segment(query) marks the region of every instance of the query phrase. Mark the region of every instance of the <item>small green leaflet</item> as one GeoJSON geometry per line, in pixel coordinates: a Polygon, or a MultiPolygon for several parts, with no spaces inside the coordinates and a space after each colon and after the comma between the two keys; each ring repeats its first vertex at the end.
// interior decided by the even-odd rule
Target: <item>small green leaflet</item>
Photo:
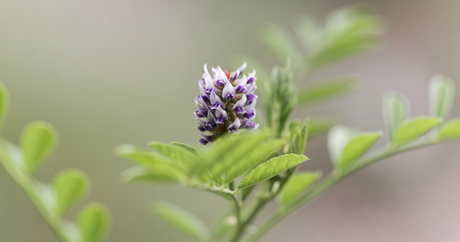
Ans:
{"type": "Polygon", "coordinates": [[[86,174],[78,170],[73,169],[70,169],[59,172],[54,179],[53,186],[54,191],[57,205],[58,213],[62,215],[70,208],[87,195],[89,191],[90,184],[89,179],[86,174]]]}
{"type": "Polygon", "coordinates": [[[50,124],[43,122],[38,121],[30,124],[26,126],[22,133],[21,140],[21,146],[23,153],[24,159],[27,169],[29,173],[33,172],[40,163],[51,154],[55,147],[57,143],[57,134],[54,128],[50,124]]]}
{"type": "Polygon", "coordinates": [[[115,148],[116,155],[138,164],[146,165],[159,164],[171,164],[171,165],[176,163],[176,161],[155,152],[151,151],[147,151],[142,149],[138,149],[135,145],[124,144],[126,145],[120,145],[115,148]]]}
{"type": "Polygon", "coordinates": [[[246,187],[251,186],[266,180],[279,174],[284,171],[285,171],[302,163],[309,159],[306,156],[302,155],[291,154],[287,154],[273,158],[261,164],[249,172],[243,179],[238,186],[238,190],[246,187]]]}
{"type": "Polygon", "coordinates": [[[198,218],[194,215],[189,212],[169,203],[163,202],[157,202],[154,206],[154,213],[170,225],[181,232],[199,241],[206,241],[210,238],[210,234],[205,224],[198,218]]]}
{"type": "Polygon", "coordinates": [[[105,238],[110,226],[110,216],[109,212],[105,206],[101,204],[97,203],[92,203],[85,206],[80,212],[77,219],[78,226],[84,242],[100,242],[105,238]]]}
{"type": "Polygon", "coordinates": [[[156,150],[161,154],[174,160],[180,161],[184,164],[190,164],[195,162],[196,160],[196,155],[178,146],[160,142],[150,142],[149,145],[150,146],[156,150]]]}
{"type": "Polygon", "coordinates": [[[337,125],[332,128],[329,132],[328,137],[328,148],[330,157],[334,164],[338,164],[339,163],[342,156],[343,150],[348,143],[351,139],[356,133],[356,131],[348,127],[341,125],[337,125]]]}
{"type": "Polygon", "coordinates": [[[460,118],[459,118],[452,120],[445,124],[441,129],[439,133],[439,138],[441,139],[445,139],[460,138],[460,118]]]}
{"type": "Polygon", "coordinates": [[[331,80],[324,81],[308,86],[302,90],[297,94],[298,100],[299,105],[315,103],[316,102],[333,98],[339,95],[347,93],[356,90],[357,84],[357,78],[343,78],[341,79],[331,80]]]}
{"type": "Polygon", "coordinates": [[[430,117],[418,117],[409,120],[402,124],[396,133],[394,139],[394,143],[400,145],[414,140],[418,138],[428,132],[442,122],[442,119],[430,117]]]}
{"type": "Polygon", "coordinates": [[[385,121],[389,135],[391,141],[394,141],[394,137],[396,132],[399,128],[402,123],[406,120],[409,115],[410,111],[410,106],[408,101],[406,97],[401,93],[394,91],[389,91],[384,94],[383,101],[383,112],[385,121]]]}
{"type": "Polygon", "coordinates": [[[0,82],[0,127],[1,125],[5,119],[8,111],[9,105],[9,96],[8,92],[6,88],[2,82],[0,82]]]}
{"type": "MultiPolygon", "coordinates": [[[[146,151],[139,149],[132,145],[120,145],[115,149],[115,153],[119,156],[134,162],[143,166],[150,171],[150,173],[154,174],[158,181],[176,181],[181,179],[186,176],[185,171],[185,167],[177,161],[170,158],[164,156],[155,152],[146,151]]],[[[134,171],[128,171],[128,175],[124,174],[127,176],[132,176],[134,171]]],[[[126,176],[121,178],[130,180],[132,177],[128,179],[126,176]]],[[[186,153],[188,151],[182,150],[186,153]]]]}
{"type": "Polygon", "coordinates": [[[242,162],[235,162],[235,164],[228,169],[225,178],[225,183],[227,184],[244,173],[250,169],[256,166],[262,162],[271,154],[280,148],[285,142],[284,140],[276,140],[272,141],[269,141],[265,143],[259,145],[257,149],[254,150],[247,155],[242,162]]]}
{"type": "Polygon", "coordinates": [[[321,173],[317,172],[302,172],[294,175],[290,178],[283,188],[279,196],[279,201],[282,207],[286,208],[289,203],[290,202],[308,188],[316,181],[321,177],[321,173]]]}
{"type": "Polygon", "coordinates": [[[176,146],[177,146],[192,153],[196,155],[199,155],[196,149],[193,147],[183,143],[175,142],[171,142],[171,145],[176,146]]]}
{"type": "Polygon", "coordinates": [[[452,106],[455,94],[455,86],[453,82],[449,77],[442,75],[435,75],[430,81],[428,92],[429,92],[430,108],[430,113],[434,116],[443,119],[447,118],[452,106]]]}
{"type": "Polygon", "coordinates": [[[129,168],[122,172],[121,177],[122,181],[127,182],[147,181],[158,182],[175,182],[177,179],[167,171],[170,171],[167,169],[149,169],[145,167],[139,166],[135,166],[130,168],[129,168]]]}
{"type": "Polygon", "coordinates": [[[342,167],[357,159],[366,153],[383,134],[383,132],[375,132],[371,133],[361,133],[353,137],[347,144],[343,150],[339,164],[340,167],[342,167]]]}

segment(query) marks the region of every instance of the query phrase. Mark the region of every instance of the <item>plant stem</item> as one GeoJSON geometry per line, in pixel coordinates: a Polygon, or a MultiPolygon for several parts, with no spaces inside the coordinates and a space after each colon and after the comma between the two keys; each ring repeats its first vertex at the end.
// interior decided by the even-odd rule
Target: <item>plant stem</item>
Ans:
{"type": "Polygon", "coordinates": [[[330,174],[317,185],[305,194],[294,201],[289,205],[288,209],[278,212],[261,226],[258,231],[247,238],[244,242],[255,242],[260,238],[285,217],[303,205],[311,201],[336,184],[350,175],[372,164],[400,153],[424,147],[440,143],[437,139],[426,139],[399,149],[391,149],[387,148],[376,151],[372,154],[355,163],[355,165],[344,169],[342,172],[336,173],[334,172],[330,174]]]}
{"type": "Polygon", "coordinates": [[[13,162],[10,158],[5,151],[3,147],[0,147],[0,162],[4,167],[7,172],[13,179],[22,189],[26,194],[29,199],[36,208],[41,216],[45,221],[48,226],[53,232],[58,239],[63,242],[70,242],[67,238],[63,229],[62,222],[60,218],[55,216],[51,216],[37,196],[35,189],[35,185],[29,176],[27,176],[18,170],[13,166],[13,162]]]}

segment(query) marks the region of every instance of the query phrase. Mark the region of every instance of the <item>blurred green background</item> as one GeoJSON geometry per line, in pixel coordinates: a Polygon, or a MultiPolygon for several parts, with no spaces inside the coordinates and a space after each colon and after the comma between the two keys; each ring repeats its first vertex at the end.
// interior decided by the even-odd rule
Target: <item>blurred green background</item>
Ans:
{"type": "MultiPolygon", "coordinates": [[[[153,216],[150,211],[152,200],[166,200],[192,211],[210,224],[225,203],[220,197],[172,185],[124,184],[119,181],[119,173],[131,164],[113,156],[112,148],[118,144],[127,143],[142,145],[152,140],[183,142],[198,146],[198,134],[193,113],[195,106],[193,100],[198,93],[197,82],[202,76],[202,65],[229,67],[234,54],[243,53],[271,64],[275,63],[258,40],[258,31],[266,22],[290,27],[298,16],[306,14],[321,18],[337,7],[359,2],[350,0],[270,1],[203,1],[92,0],[68,1],[46,0],[0,0],[0,77],[11,93],[11,110],[2,135],[16,142],[21,129],[30,121],[43,120],[52,123],[60,133],[59,151],[36,174],[41,180],[49,181],[57,171],[67,167],[75,167],[88,173],[93,183],[90,199],[106,203],[112,212],[114,223],[108,242],[189,241],[153,216]]],[[[261,241],[271,241],[457,241],[460,236],[459,183],[460,168],[458,143],[451,143],[399,156],[367,169],[342,183],[310,206],[287,219],[261,241]]],[[[335,114],[341,123],[369,130],[382,129],[381,96],[386,89],[395,89],[404,92],[412,103],[412,115],[428,114],[426,86],[432,74],[441,72],[451,76],[460,87],[460,2],[453,0],[432,1],[428,0],[388,1],[366,1],[387,20],[387,30],[382,51],[363,54],[314,74],[312,78],[346,73],[359,74],[362,78],[360,91],[337,100],[296,112],[295,117],[335,114]]],[[[52,242],[57,241],[17,185],[0,168],[0,242],[52,242]]],[[[302,168],[329,170],[331,166],[325,147],[325,136],[308,142],[307,154],[313,160],[302,168]]],[[[460,98],[456,99],[452,116],[460,116],[460,98]]]]}

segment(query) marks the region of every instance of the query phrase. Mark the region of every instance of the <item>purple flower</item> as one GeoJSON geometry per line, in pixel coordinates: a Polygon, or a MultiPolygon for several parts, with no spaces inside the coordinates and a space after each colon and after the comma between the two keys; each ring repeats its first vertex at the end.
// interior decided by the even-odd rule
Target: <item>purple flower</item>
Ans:
{"type": "Polygon", "coordinates": [[[254,129],[258,127],[258,124],[254,124],[255,112],[255,106],[257,97],[254,93],[257,87],[255,82],[257,78],[255,70],[248,74],[247,76],[243,74],[247,66],[246,62],[236,70],[232,72],[222,70],[220,67],[212,68],[212,77],[209,72],[205,63],[204,68],[204,73],[198,83],[200,94],[195,101],[198,108],[194,113],[199,124],[197,129],[202,132],[200,142],[205,145],[216,140],[222,135],[229,132],[236,133],[241,129],[254,129]]]}

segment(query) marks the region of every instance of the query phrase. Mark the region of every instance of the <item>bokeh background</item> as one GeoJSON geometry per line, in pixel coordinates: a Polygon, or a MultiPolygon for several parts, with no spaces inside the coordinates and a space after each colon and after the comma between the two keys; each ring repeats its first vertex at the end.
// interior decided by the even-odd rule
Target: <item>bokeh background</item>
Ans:
{"type": "MultiPolygon", "coordinates": [[[[89,0],[69,1],[47,0],[0,0],[0,78],[9,89],[12,101],[10,114],[3,132],[4,137],[16,142],[23,126],[33,120],[44,120],[53,124],[61,134],[59,150],[36,174],[41,179],[49,181],[56,172],[67,167],[79,168],[88,173],[94,183],[89,199],[105,203],[111,210],[114,223],[108,242],[190,241],[150,214],[151,201],[166,200],[192,211],[210,224],[225,203],[220,197],[172,185],[140,184],[122,184],[118,175],[131,164],[113,156],[113,146],[124,143],[143,145],[152,140],[184,142],[198,146],[193,100],[198,93],[197,82],[201,76],[203,63],[230,67],[234,54],[243,53],[270,64],[275,63],[258,40],[258,31],[266,22],[290,27],[298,16],[306,14],[323,19],[327,13],[338,7],[362,2],[347,0],[270,1],[89,0]]],[[[395,157],[364,170],[339,185],[277,226],[261,241],[309,241],[322,242],[345,241],[459,241],[460,208],[460,143],[456,142],[428,148],[395,157]]],[[[386,89],[395,89],[404,92],[412,103],[412,115],[428,114],[426,87],[430,77],[439,72],[450,75],[460,87],[460,1],[451,0],[364,1],[386,19],[387,29],[382,50],[364,54],[336,64],[315,74],[312,79],[347,73],[360,75],[362,79],[360,91],[314,107],[298,110],[294,116],[301,118],[311,115],[335,115],[341,123],[367,130],[378,130],[384,127],[381,111],[381,97],[386,89]]],[[[0,242],[52,242],[57,241],[17,185],[0,168],[0,242]]],[[[328,171],[331,167],[325,146],[325,136],[309,141],[307,152],[312,161],[304,165],[302,169],[320,169],[328,171]]],[[[452,116],[460,116],[460,98],[456,99],[452,116]]],[[[274,210],[274,206],[267,208],[266,214],[274,210]]]]}

